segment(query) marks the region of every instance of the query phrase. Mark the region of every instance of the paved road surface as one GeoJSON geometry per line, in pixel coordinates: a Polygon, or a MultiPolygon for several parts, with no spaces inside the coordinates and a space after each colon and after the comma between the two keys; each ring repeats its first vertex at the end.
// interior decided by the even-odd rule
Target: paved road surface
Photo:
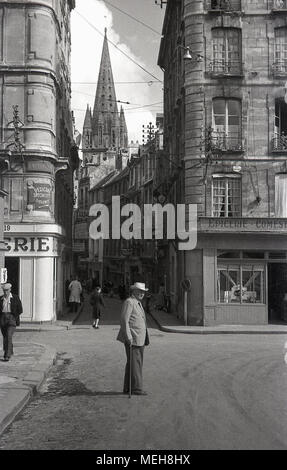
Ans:
{"type": "Polygon", "coordinates": [[[108,299],[109,312],[105,316],[98,331],[90,327],[90,312],[87,306],[75,329],[58,332],[24,333],[33,343],[48,344],[59,351],[57,364],[41,391],[0,439],[0,449],[93,449],[147,450],[240,449],[287,449],[287,365],[284,360],[286,337],[282,335],[221,335],[199,336],[160,332],[150,320],[151,345],[145,350],[144,373],[145,388],[149,393],[147,397],[128,397],[121,394],[125,361],[124,347],[115,338],[118,330],[119,302],[108,299]]]}

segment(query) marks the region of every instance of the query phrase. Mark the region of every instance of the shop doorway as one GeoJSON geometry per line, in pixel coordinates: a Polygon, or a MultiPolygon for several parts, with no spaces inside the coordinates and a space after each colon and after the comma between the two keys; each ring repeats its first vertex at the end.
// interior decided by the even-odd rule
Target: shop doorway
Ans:
{"type": "Polygon", "coordinates": [[[287,298],[287,263],[269,263],[268,266],[268,323],[287,323],[287,301],[284,300],[286,293],[286,300],[287,298]]]}
{"type": "Polygon", "coordinates": [[[12,293],[14,293],[19,296],[19,270],[20,262],[19,258],[15,257],[6,257],[5,260],[5,266],[7,269],[7,279],[12,285],[12,293]]]}

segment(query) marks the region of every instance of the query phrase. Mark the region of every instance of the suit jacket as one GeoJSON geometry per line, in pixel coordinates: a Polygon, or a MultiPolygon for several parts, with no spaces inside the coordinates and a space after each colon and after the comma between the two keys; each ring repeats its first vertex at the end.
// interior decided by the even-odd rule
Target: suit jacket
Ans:
{"type": "Polygon", "coordinates": [[[128,340],[132,340],[132,344],[135,346],[143,346],[149,344],[149,337],[147,329],[145,312],[141,304],[136,298],[132,296],[124,301],[121,313],[120,326],[120,330],[116,339],[124,343],[128,340]]]}
{"type": "Polygon", "coordinates": [[[19,326],[20,322],[19,321],[19,317],[22,313],[23,311],[22,304],[20,299],[17,295],[13,294],[12,293],[11,304],[11,313],[9,313],[3,312],[3,301],[4,297],[3,295],[0,299],[0,326],[19,326]]]}

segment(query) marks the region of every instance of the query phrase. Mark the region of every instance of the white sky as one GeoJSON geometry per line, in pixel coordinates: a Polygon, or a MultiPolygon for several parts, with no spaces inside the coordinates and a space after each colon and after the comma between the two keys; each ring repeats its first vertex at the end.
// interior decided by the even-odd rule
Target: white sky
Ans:
{"type": "MultiPolygon", "coordinates": [[[[161,80],[163,75],[157,64],[160,38],[144,27],[111,8],[109,10],[102,0],[77,0],[77,5],[72,14],[72,108],[75,114],[77,130],[81,133],[86,109],[88,104],[93,108],[103,43],[103,37],[78,14],[82,15],[103,34],[106,25],[108,32],[108,38],[132,58],[155,76],[161,80]],[[74,83],[76,82],[93,82],[92,84],[74,83]],[[125,35],[126,44],[120,36],[125,35]]],[[[156,112],[162,112],[162,83],[144,84],[115,84],[117,100],[128,101],[130,105],[122,104],[125,112],[130,142],[137,140],[142,144],[142,126],[151,122],[155,123],[156,112]],[[154,103],[158,103],[153,106],[146,106],[154,103]]],[[[109,44],[113,73],[115,82],[148,82],[155,79],[146,73],[120,53],[113,45],[109,44]]],[[[143,1],[148,1],[146,5],[152,13],[159,7],[154,6],[153,0],[133,0],[134,4],[143,5],[143,1]]],[[[128,1],[111,0],[112,3],[128,12],[128,1]]],[[[138,6],[137,18],[143,21],[140,15],[142,7],[138,6]]],[[[161,31],[161,25],[157,24],[157,30],[161,31]]],[[[145,10],[145,19],[147,14],[145,10]]]]}

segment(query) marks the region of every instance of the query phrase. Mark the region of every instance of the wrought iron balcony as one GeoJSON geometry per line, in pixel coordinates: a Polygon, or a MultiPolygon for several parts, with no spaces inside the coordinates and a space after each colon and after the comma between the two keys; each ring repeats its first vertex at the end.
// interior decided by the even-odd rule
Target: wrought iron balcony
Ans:
{"type": "Polygon", "coordinates": [[[215,58],[210,64],[210,71],[211,75],[216,76],[241,76],[242,74],[242,62],[239,60],[227,61],[219,59],[215,60],[215,58]]]}
{"type": "Polygon", "coordinates": [[[281,134],[275,135],[273,139],[272,140],[272,151],[277,152],[287,152],[287,131],[286,133],[282,132],[281,134]]]}
{"type": "Polygon", "coordinates": [[[273,0],[273,4],[272,9],[274,11],[287,11],[287,0],[273,0]]]}
{"type": "Polygon", "coordinates": [[[273,63],[272,67],[274,76],[275,75],[287,75],[287,59],[282,59],[284,60],[277,60],[273,63]]]}
{"type": "Polygon", "coordinates": [[[244,151],[244,149],[242,143],[242,137],[239,135],[235,135],[231,136],[221,132],[212,131],[211,138],[211,151],[214,152],[240,152],[244,151]]]}
{"type": "Polygon", "coordinates": [[[241,0],[207,0],[207,10],[213,12],[223,12],[221,11],[230,12],[234,12],[241,11],[241,0]]]}

